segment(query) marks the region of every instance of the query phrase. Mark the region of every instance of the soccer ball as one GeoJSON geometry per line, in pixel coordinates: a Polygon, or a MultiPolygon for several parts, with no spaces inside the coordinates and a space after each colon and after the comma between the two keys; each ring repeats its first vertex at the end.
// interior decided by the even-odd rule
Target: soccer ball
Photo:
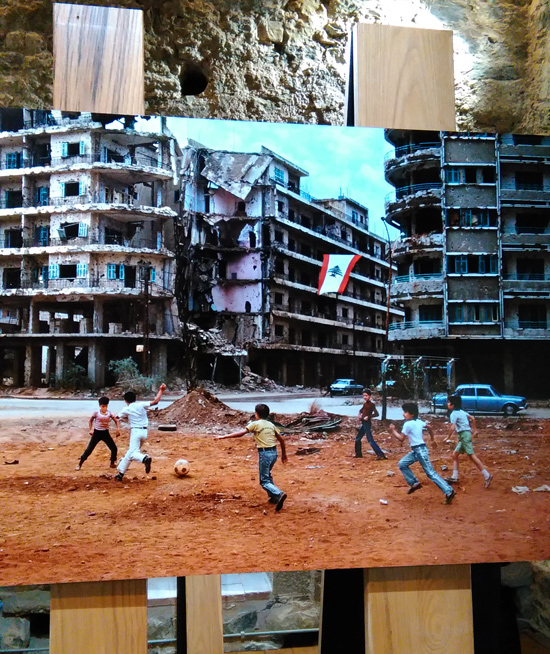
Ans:
{"type": "Polygon", "coordinates": [[[183,477],[187,475],[190,471],[190,465],[188,461],[184,459],[181,459],[175,462],[174,469],[175,474],[179,477],[183,477]]]}

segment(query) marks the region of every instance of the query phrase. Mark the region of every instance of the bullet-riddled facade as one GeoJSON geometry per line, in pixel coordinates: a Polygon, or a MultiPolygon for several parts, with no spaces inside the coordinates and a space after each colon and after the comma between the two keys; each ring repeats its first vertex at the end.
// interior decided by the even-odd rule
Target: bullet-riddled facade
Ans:
{"type": "MultiPolygon", "coordinates": [[[[182,180],[181,260],[188,263],[182,278],[184,320],[191,319],[212,332],[221,334],[244,353],[253,371],[284,384],[318,385],[331,382],[337,376],[353,377],[365,383],[378,379],[381,359],[385,350],[386,288],[389,267],[385,240],[368,231],[368,209],[350,198],[314,199],[300,188],[300,181],[308,172],[264,147],[260,153],[219,152],[191,142],[184,152],[182,180]],[[324,254],[347,254],[361,254],[343,295],[317,295],[319,275],[324,254]]],[[[229,377],[243,359],[219,351],[212,354],[210,365],[216,366],[221,380],[221,365],[229,377]]],[[[392,320],[400,320],[403,311],[391,309],[392,320]]]]}
{"type": "Polygon", "coordinates": [[[386,219],[402,232],[394,247],[397,275],[391,286],[391,297],[405,309],[405,321],[390,326],[390,340],[404,344],[406,352],[457,357],[457,381],[489,382],[504,390],[534,396],[547,396],[550,388],[544,374],[549,347],[550,292],[550,138],[514,135],[470,134],[388,130],[385,137],[395,147],[385,158],[385,176],[395,189],[386,201],[386,219]]]}
{"type": "Polygon", "coordinates": [[[46,385],[63,379],[74,364],[84,369],[94,387],[105,385],[109,361],[133,356],[145,373],[164,375],[167,368],[167,345],[177,329],[177,317],[173,305],[174,257],[173,244],[174,190],[176,186],[175,141],[167,134],[136,131],[133,119],[120,119],[119,124],[107,128],[100,115],[20,110],[0,110],[0,379],[15,385],[46,385]]]}

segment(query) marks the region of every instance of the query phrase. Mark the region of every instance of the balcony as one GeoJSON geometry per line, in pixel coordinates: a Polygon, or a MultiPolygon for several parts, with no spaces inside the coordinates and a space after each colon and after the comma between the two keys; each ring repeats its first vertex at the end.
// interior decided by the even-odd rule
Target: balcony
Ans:
{"type": "Polygon", "coordinates": [[[503,291],[506,293],[511,293],[535,295],[541,294],[548,295],[550,292],[550,274],[545,273],[537,274],[531,273],[525,274],[509,273],[503,275],[503,291]]]}
{"type": "Polygon", "coordinates": [[[393,341],[402,340],[439,338],[445,336],[445,323],[441,320],[436,321],[416,321],[394,322],[389,325],[389,340],[393,341]]]}
{"type": "Polygon", "coordinates": [[[550,337],[550,332],[547,321],[524,321],[515,319],[515,320],[505,321],[503,334],[504,338],[515,339],[548,340],[550,337]]]}
{"type": "Polygon", "coordinates": [[[16,159],[12,158],[4,158],[0,160],[0,170],[20,170],[28,168],[41,167],[76,166],[80,164],[90,165],[93,164],[101,164],[107,167],[112,164],[116,166],[126,166],[130,167],[162,169],[168,170],[168,166],[164,163],[155,158],[144,155],[124,155],[116,156],[110,155],[106,157],[101,152],[89,154],[75,155],[63,157],[53,157],[42,155],[33,155],[29,157],[20,156],[16,159]]]}
{"type": "Polygon", "coordinates": [[[427,234],[421,234],[415,235],[398,240],[395,243],[393,252],[395,257],[422,252],[428,249],[443,249],[444,235],[439,232],[432,232],[427,234]]]}
{"type": "Polygon", "coordinates": [[[550,205],[550,184],[525,184],[517,185],[506,180],[501,187],[501,202],[508,205],[523,204],[527,203],[542,206],[550,205]]]}
{"type": "Polygon", "coordinates": [[[438,294],[442,294],[443,290],[443,277],[442,272],[425,274],[398,276],[392,280],[391,291],[391,297],[394,299],[414,295],[425,294],[429,295],[438,294]]]}
{"type": "Polygon", "coordinates": [[[439,164],[441,153],[441,142],[425,142],[427,143],[409,144],[398,147],[386,153],[384,157],[384,165],[386,176],[391,175],[392,171],[406,165],[411,164],[421,163],[433,160],[439,164]]]}
{"type": "MultiPolygon", "coordinates": [[[[17,240],[11,237],[0,238],[0,249],[7,249],[11,253],[21,255],[20,249],[35,248],[57,248],[61,247],[66,248],[76,248],[80,249],[89,245],[94,246],[94,250],[101,250],[103,246],[110,251],[120,248],[138,249],[141,250],[146,249],[153,250],[159,253],[166,250],[164,243],[159,244],[156,239],[133,238],[132,239],[122,238],[113,238],[105,237],[100,243],[92,236],[68,238],[63,239],[59,238],[38,238],[17,240]]],[[[9,254],[3,252],[2,255],[9,254]]]]}
{"type": "Polygon", "coordinates": [[[440,203],[442,194],[442,184],[439,182],[430,182],[430,183],[410,185],[397,188],[386,196],[385,203],[386,213],[389,214],[402,210],[408,205],[415,206],[432,206],[440,203]]]}
{"type": "MultiPolygon", "coordinates": [[[[144,293],[144,283],[138,280],[133,285],[121,279],[107,279],[88,276],[80,278],[66,278],[32,281],[34,280],[23,280],[18,283],[0,289],[0,293],[4,295],[33,295],[35,291],[49,295],[78,293],[99,293],[104,292],[113,294],[132,295],[140,295],[144,293]]],[[[173,290],[166,285],[159,283],[149,283],[149,294],[154,297],[172,296],[173,290]]]]}
{"type": "Polygon", "coordinates": [[[546,246],[550,246],[550,233],[546,233],[543,231],[532,230],[526,229],[525,231],[510,233],[503,233],[501,238],[503,247],[526,247],[533,246],[537,247],[542,245],[546,246]]]}

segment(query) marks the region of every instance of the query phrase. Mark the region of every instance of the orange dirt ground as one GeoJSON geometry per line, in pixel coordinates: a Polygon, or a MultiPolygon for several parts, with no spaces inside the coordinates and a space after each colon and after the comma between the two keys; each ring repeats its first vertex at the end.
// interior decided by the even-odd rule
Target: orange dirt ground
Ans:
{"type": "MultiPolygon", "coordinates": [[[[80,471],[73,470],[88,441],[87,416],[80,420],[4,420],[0,442],[0,585],[28,584],[234,572],[461,563],[485,561],[537,560],[550,558],[550,492],[533,492],[550,481],[550,421],[521,418],[479,418],[476,452],[495,476],[490,489],[484,489],[482,477],[467,459],[461,460],[461,480],[454,503],[445,506],[443,495],[415,463],[423,488],[410,496],[396,462],[409,449],[390,438],[386,426],[375,420],[376,439],[388,453],[388,460],[376,461],[364,442],[364,459],[353,459],[354,422],[347,418],[341,430],[315,441],[303,433],[287,436],[288,465],[277,462],[273,472],[275,482],[289,494],[282,512],[276,514],[258,483],[257,454],[251,437],[216,442],[215,435],[230,432],[247,422],[248,415],[198,396],[187,396],[170,410],[157,413],[156,423],[177,422],[178,432],[160,432],[153,425],[144,448],[154,459],[151,474],[146,478],[142,464],[133,462],[122,484],[112,479],[107,448],[101,442],[80,471]],[[173,475],[173,463],[182,456],[191,462],[191,474],[181,479],[173,475]],[[319,447],[319,452],[299,456],[296,451],[319,447]],[[531,489],[521,496],[511,490],[518,485],[531,489]]],[[[432,462],[439,472],[443,463],[450,467],[453,444],[447,441],[442,417],[432,421],[440,446],[430,448],[432,462]]],[[[128,444],[128,431],[124,429],[118,443],[121,456],[128,444]]]]}

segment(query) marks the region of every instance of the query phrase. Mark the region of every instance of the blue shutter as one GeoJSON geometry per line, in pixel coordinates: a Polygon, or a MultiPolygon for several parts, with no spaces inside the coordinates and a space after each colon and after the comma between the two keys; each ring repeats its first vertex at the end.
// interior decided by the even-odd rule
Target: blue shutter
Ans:
{"type": "Polygon", "coordinates": [[[81,237],[86,237],[88,234],[88,225],[85,223],[79,223],[78,230],[78,236],[81,237]]]}
{"type": "Polygon", "coordinates": [[[80,155],[84,155],[85,153],[85,143],[84,141],[80,141],[79,144],[79,153],[80,155]]]}
{"type": "Polygon", "coordinates": [[[150,276],[149,278],[151,282],[156,282],[156,269],[152,267],[150,269],[150,276]]]}
{"type": "Polygon", "coordinates": [[[117,265],[113,263],[108,263],[107,266],[107,278],[110,279],[116,279],[117,277],[117,265]]]}
{"type": "Polygon", "coordinates": [[[62,157],[68,157],[68,144],[67,142],[63,142],[62,145],[62,157]]]}
{"type": "Polygon", "coordinates": [[[79,180],[79,195],[81,196],[85,195],[86,188],[84,180],[79,180]]]}
{"type": "Polygon", "coordinates": [[[48,270],[48,279],[58,279],[59,277],[59,265],[57,264],[50,264],[48,270]]]}
{"type": "Polygon", "coordinates": [[[124,280],[125,278],[125,269],[124,264],[120,264],[119,267],[119,279],[124,280]]]}
{"type": "Polygon", "coordinates": [[[486,271],[486,259],[485,255],[480,255],[478,259],[479,263],[478,264],[478,272],[481,273],[485,273],[486,271]]]}
{"type": "Polygon", "coordinates": [[[76,274],[77,278],[85,278],[87,275],[87,264],[85,263],[78,263],[76,267],[76,274]]]}
{"type": "Polygon", "coordinates": [[[101,156],[101,161],[104,163],[108,162],[107,161],[107,154],[108,148],[105,146],[102,147],[101,156]]]}
{"type": "Polygon", "coordinates": [[[60,185],[61,189],[61,193],[62,197],[66,197],[66,193],[65,184],[63,181],[60,185]]]}

